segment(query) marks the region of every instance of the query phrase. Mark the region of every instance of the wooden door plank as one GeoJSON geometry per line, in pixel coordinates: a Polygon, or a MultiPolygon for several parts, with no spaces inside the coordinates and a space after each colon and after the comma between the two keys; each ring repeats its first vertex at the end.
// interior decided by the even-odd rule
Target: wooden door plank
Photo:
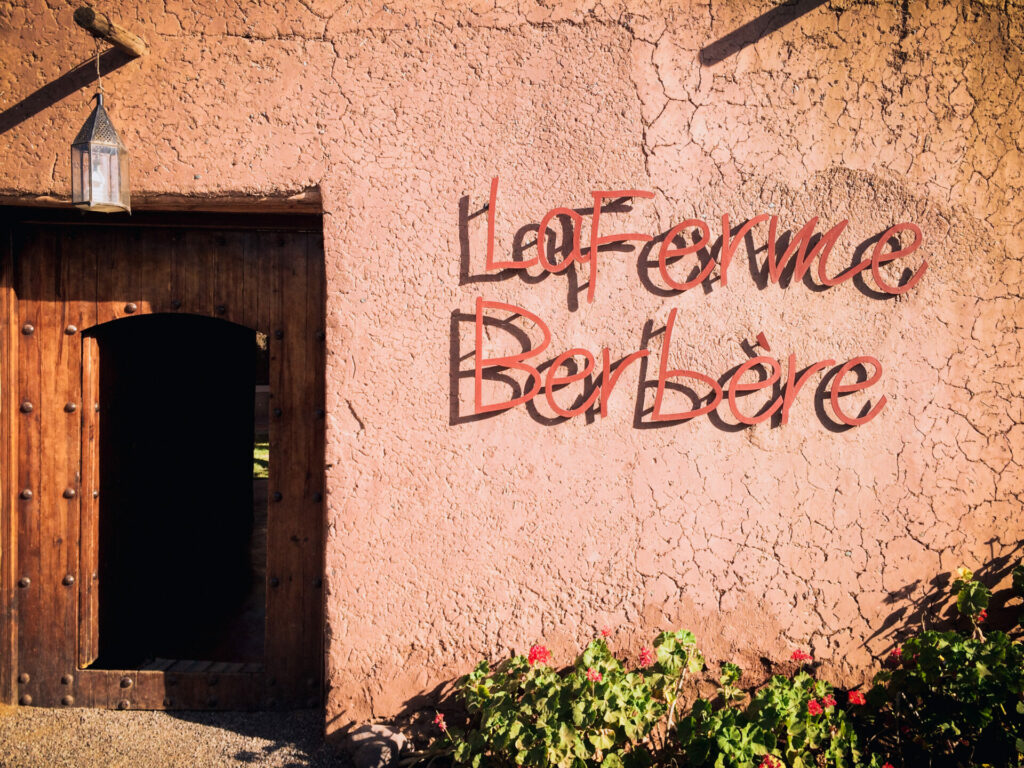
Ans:
{"type": "Polygon", "coordinates": [[[45,402],[52,387],[56,326],[52,307],[56,282],[57,240],[53,232],[36,228],[26,229],[20,258],[22,262],[20,294],[21,325],[33,325],[33,333],[24,336],[19,345],[18,387],[19,413],[19,486],[22,490],[19,526],[18,575],[24,585],[18,589],[19,631],[19,674],[28,678],[19,687],[19,700],[23,703],[42,704],[52,700],[57,690],[55,683],[60,656],[51,631],[50,602],[54,599],[53,568],[56,564],[48,543],[58,509],[49,468],[50,454],[43,450],[45,402]]]}
{"type": "Polygon", "coordinates": [[[0,339],[0,374],[3,378],[0,387],[0,704],[14,704],[17,700],[18,634],[18,616],[15,594],[17,575],[18,515],[17,467],[18,426],[16,390],[19,340],[20,332],[18,303],[15,291],[14,266],[14,226],[0,228],[0,339]]]}
{"type": "Polygon", "coordinates": [[[135,316],[149,313],[149,306],[142,288],[142,274],[145,264],[145,241],[151,238],[150,231],[135,226],[121,232],[121,237],[115,237],[113,246],[119,257],[119,265],[117,278],[120,291],[120,300],[112,304],[117,318],[135,316]]]}
{"type": "Polygon", "coordinates": [[[96,337],[82,336],[81,456],[82,490],[80,536],[80,560],[78,572],[79,602],[78,666],[83,669],[95,660],[99,651],[99,490],[99,401],[99,351],[96,337]]]}
{"type": "Polygon", "coordinates": [[[214,238],[220,233],[209,231],[194,231],[188,233],[188,238],[194,245],[194,250],[192,254],[195,272],[193,279],[192,304],[195,308],[194,313],[210,317],[216,317],[213,292],[216,272],[217,248],[214,238]]]}
{"type": "Polygon", "coordinates": [[[244,233],[236,231],[227,231],[220,233],[216,233],[213,239],[213,252],[215,256],[215,271],[213,305],[211,315],[244,326],[244,252],[245,238],[244,233]]]}
{"type": "Polygon", "coordinates": [[[81,415],[77,408],[81,398],[81,334],[77,330],[81,324],[79,279],[81,274],[80,257],[84,238],[60,238],[57,249],[56,283],[49,309],[53,316],[48,332],[54,346],[55,359],[48,378],[51,384],[41,404],[41,438],[47,463],[43,466],[52,479],[52,517],[44,507],[43,512],[48,523],[48,537],[43,539],[44,551],[52,557],[45,571],[52,597],[48,605],[48,631],[58,651],[52,659],[56,665],[51,684],[55,693],[47,697],[47,705],[56,706],[67,692],[59,681],[77,668],[77,642],[79,525],[81,493],[81,415]]]}
{"type": "Polygon", "coordinates": [[[133,683],[128,689],[122,688],[130,703],[132,709],[165,709],[170,703],[166,685],[166,677],[162,672],[154,670],[136,670],[131,672],[126,672],[122,679],[122,685],[124,680],[129,680],[133,683]]]}
{"type": "Polygon", "coordinates": [[[73,245],[74,257],[69,266],[71,270],[70,279],[72,284],[69,288],[68,303],[69,303],[68,322],[74,325],[82,333],[96,324],[96,288],[98,276],[97,262],[99,250],[106,244],[99,240],[97,231],[82,228],[73,234],[73,245]]]}
{"type": "Polygon", "coordinates": [[[118,709],[118,702],[122,700],[120,682],[124,673],[116,670],[101,670],[87,669],[78,671],[78,678],[76,688],[76,705],[108,709],[118,709]]]}
{"type": "Polygon", "coordinates": [[[241,258],[242,262],[242,276],[243,290],[242,313],[239,322],[245,326],[266,333],[266,325],[261,325],[259,313],[259,287],[260,241],[258,235],[252,232],[244,232],[243,237],[241,258]]]}
{"type": "Polygon", "coordinates": [[[167,243],[165,238],[155,237],[152,230],[142,230],[140,245],[140,255],[138,289],[141,300],[139,312],[158,313],[172,312],[171,284],[172,260],[170,252],[172,244],[167,243]]]}
{"type": "Polygon", "coordinates": [[[165,234],[164,241],[164,253],[169,262],[169,296],[170,300],[169,311],[174,312],[184,311],[184,302],[183,297],[186,291],[186,283],[188,278],[186,260],[184,254],[187,246],[183,241],[183,233],[177,230],[173,230],[165,234]]]}
{"type": "MultiPolygon", "coordinates": [[[[94,495],[98,493],[99,363],[95,338],[85,336],[85,331],[96,325],[97,309],[98,254],[107,244],[96,230],[82,227],[75,230],[68,247],[74,254],[68,265],[70,274],[67,289],[67,335],[75,327],[79,333],[71,333],[66,340],[77,351],[80,371],[68,373],[78,384],[77,411],[69,414],[69,422],[77,423],[80,438],[76,456],[79,474],[77,536],[77,566],[69,572],[77,579],[73,589],[77,591],[77,619],[74,666],[81,667],[93,661],[98,653],[98,499],[94,495]]],[[[77,675],[68,671],[62,678],[62,682],[69,674],[77,687],[77,675]]],[[[77,690],[70,690],[70,694],[78,698],[77,690]]]]}
{"type": "Polygon", "coordinates": [[[122,260],[123,249],[119,248],[118,231],[111,231],[103,229],[96,229],[89,240],[96,251],[97,272],[96,291],[97,296],[96,311],[96,324],[102,324],[126,316],[125,308],[131,301],[129,292],[130,278],[127,267],[122,260]]]}
{"type": "Polygon", "coordinates": [[[281,412],[271,418],[268,528],[267,535],[268,571],[267,612],[267,644],[268,684],[275,689],[271,695],[279,704],[283,698],[290,698],[300,679],[300,656],[303,651],[301,608],[303,604],[303,586],[301,578],[301,528],[297,526],[301,501],[301,472],[303,461],[296,435],[303,413],[298,378],[303,370],[305,358],[301,337],[304,332],[305,315],[302,309],[305,299],[304,252],[296,247],[296,241],[282,234],[271,240],[270,251],[278,258],[274,313],[270,343],[271,406],[281,412]],[[298,278],[298,263],[302,264],[302,280],[298,278]]]}
{"type": "Polygon", "coordinates": [[[280,293],[281,285],[279,268],[284,243],[276,233],[264,234],[260,236],[258,244],[257,290],[256,305],[258,317],[257,326],[273,340],[273,331],[277,329],[281,313],[281,304],[280,293]]]}
{"type": "Polygon", "coordinates": [[[15,673],[21,677],[18,687],[19,700],[26,704],[40,699],[39,684],[47,675],[43,667],[44,651],[38,629],[41,622],[42,601],[38,597],[42,583],[39,555],[41,492],[39,485],[40,450],[39,415],[35,411],[42,392],[40,377],[42,370],[38,332],[40,325],[40,295],[44,281],[45,253],[55,240],[52,235],[33,228],[23,230],[19,239],[17,289],[19,296],[19,325],[23,328],[30,326],[34,329],[20,340],[16,388],[18,431],[18,536],[17,575],[19,582],[16,595],[19,616],[18,665],[15,673]],[[24,412],[26,402],[33,408],[32,412],[24,412]]]}
{"type": "Polygon", "coordinates": [[[303,378],[302,399],[311,411],[310,428],[302,429],[301,438],[304,443],[305,466],[302,511],[303,539],[308,537],[307,555],[303,560],[303,582],[306,586],[306,598],[302,609],[304,657],[306,664],[302,672],[302,683],[306,706],[317,705],[322,701],[322,687],[324,660],[324,592],[322,587],[324,570],[324,543],[326,522],[324,495],[324,442],[325,406],[324,375],[326,359],[325,330],[324,326],[326,298],[322,237],[314,232],[301,235],[305,246],[306,290],[305,313],[306,374],[303,378]]]}
{"type": "Polygon", "coordinates": [[[264,661],[266,669],[266,698],[268,702],[277,696],[272,693],[282,672],[280,660],[288,645],[281,640],[278,625],[286,621],[288,613],[287,603],[279,598],[281,562],[278,546],[284,536],[280,531],[280,516],[276,507],[280,503],[271,501],[273,486],[281,472],[281,430],[284,414],[281,398],[281,352],[283,336],[280,267],[284,243],[273,233],[260,238],[256,300],[259,326],[267,336],[269,367],[269,416],[268,429],[269,455],[266,510],[266,559],[264,577],[265,613],[264,628],[264,661]]]}
{"type": "Polygon", "coordinates": [[[193,314],[208,315],[212,309],[212,283],[210,270],[213,257],[210,246],[211,233],[202,231],[186,231],[183,239],[186,246],[185,263],[187,273],[183,298],[188,311],[193,314]]]}

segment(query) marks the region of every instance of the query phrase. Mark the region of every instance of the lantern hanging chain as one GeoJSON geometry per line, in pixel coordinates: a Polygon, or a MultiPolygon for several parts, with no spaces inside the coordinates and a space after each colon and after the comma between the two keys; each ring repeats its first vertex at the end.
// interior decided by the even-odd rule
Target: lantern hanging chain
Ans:
{"type": "Polygon", "coordinates": [[[100,64],[100,43],[98,37],[94,37],[95,47],[95,57],[98,91],[101,96],[104,92],[100,64]]]}

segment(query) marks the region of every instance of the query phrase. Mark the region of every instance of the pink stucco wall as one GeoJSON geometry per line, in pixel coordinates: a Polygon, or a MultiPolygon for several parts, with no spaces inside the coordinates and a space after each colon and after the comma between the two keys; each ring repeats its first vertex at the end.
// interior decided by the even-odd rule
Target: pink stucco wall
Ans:
{"type": "MultiPolygon", "coordinates": [[[[692,627],[709,657],[749,663],[806,646],[840,679],[858,678],[900,625],[874,632],[924,594],[932,576],[962,564],[980,566],[1018,546],[1024,527],[1024,393],[1022,387],[1024,209],[1022,14],[993,3],[866,3],[832,0],[718,62],[702,61],[700,50],[774,6],[764,2],[381,3],[234,3],[170,0],[129,5],[97,3],[150,42],[152,54],[105,77],[110,111],[132,153],[136,204],[171,196],[212,199],[291,195],[319,186],[324,213],[328,296],[328,727],[397,715],[416,696],[463,672],[480,656],[497,657],[543,639],[561,659],[601,627],[625,650],[664,627],[692,627]],[[744,360],[759,331],[782,362],[875,355],[883,364],[884,411],[869,424],[839,433],[826,428],[814,407],[817,378],[800,394],[786,425],[724,430],[707,418],[655,429],[634,423],[637,397],[650,409],[654,390],[640,387],[638,364],[623,373],[606,416],[551,424],[546,404],[472,421],[473,312],[477,296],[521,306],[543,317],[554,337],[544,361],[571,347],[610,348],[613,361],[648,345],[647,381],[655,379],[667,315],[678,308],[670,363],[718,377],[744,360]],[[516,232],[555,206],[585,207],[593,190],[638,188],[656,193],[627,212],[602,216],[602,230],[659,234],[688,217],[740,220],[762,212],[779,214],[783,232],[819,215],[824,226],[851,219],[832,258],[845,267],[857,246],[901,220],[920,224],[925,243],[906,266],[930,263],[921,284],[898,300],[873,297],[850,282],[819,293],[801,284],[757,286],[741,247],[727,284],[664,295],[655,269],[638,268],[638,249],[602,252],[596,300],[587,303],[585,268],[534,279],[483,280],[486,215],[474,216],[460,234],[460,200],[470,214],[483,208],[494,175],[499,175],[497,254],[507,258],[516,232]]],[[[54,81],[93,51],[65,4],[18,0],[0,7],[0,88],[4,110],[54,81]]],[[[67,147],[88,110],[86,87],[0,132],[1,194],[14,201],[68,196],[67,147]]],[[[489,355],[507,348],[508,334],[493,329],[485,341],[489,355]]],[[[766,225],[754,237],[756,265],[765,261],[766,225]]]]}

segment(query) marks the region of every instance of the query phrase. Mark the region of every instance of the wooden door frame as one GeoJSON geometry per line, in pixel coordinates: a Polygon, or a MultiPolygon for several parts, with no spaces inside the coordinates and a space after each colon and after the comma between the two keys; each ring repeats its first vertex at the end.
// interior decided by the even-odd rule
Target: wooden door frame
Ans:
{"type": "MultiPolygon", "coordinates": [[[[89,214],[70,208],[17,208],[0,206],[0,703],[19,703],[18,560],[19,510],[18,466],[18,426],[19,304],[14,281],[14,235],[18,224],[43,224],[105,227],[164,227],[186,230],[205,229],[259,231],[302,231],[323,234],[322,216],[305,214],[274,214],[152,212],[106,215],[89,214]]],[[[178,686],[190,692],[190,702],[208,693],[207,705],[212,708],[274,708],[275,703],[295,705],[295,701],[276,703],[273,694],[274,677],[241,670],[215,671],[206,668],[166,671],[76,670],[75,688],[84,694],[76,703],[69,695],[62,704],[125,708],[132,706],[150,709],[175,708],[166,686],[178,686]]],[[[324,360],[321,354],[316,400],[320,403],[316,425],[320,456],[312,484],[317,499],[322,500],[324,483],[323,447],[324,439],[324,360]]],[[[319,590],[319,631],[321,638],[318,683],[304,704],[324,705],[324,665],[323,640],[326,611],[324,589],[319,590]]],[[[318,589],[325,570],[326,516],[322,511],[319,520],[318,589]]],[[[324,282],[322,240],[319,252],[322,297],[319,303],[320,323],[324,323],[326,286],[324,282]]],[[[321,325],[316,338],[323,344],[326,329],[321,325]]]]}

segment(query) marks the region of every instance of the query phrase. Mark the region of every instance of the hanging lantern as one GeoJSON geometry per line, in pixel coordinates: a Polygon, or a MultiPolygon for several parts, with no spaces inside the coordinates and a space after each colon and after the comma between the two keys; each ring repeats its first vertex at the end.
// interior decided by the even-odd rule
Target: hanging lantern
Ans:
{"type": "Polygon", "coordinates": [[[125,146],[118,135],[103,105],[103,92],[96,94],[96,105],[71,146],[72,180],[72,201],[75,206],[94,211],[107,212],[131,211],[129,185],[129,157],[125,146]]]}

